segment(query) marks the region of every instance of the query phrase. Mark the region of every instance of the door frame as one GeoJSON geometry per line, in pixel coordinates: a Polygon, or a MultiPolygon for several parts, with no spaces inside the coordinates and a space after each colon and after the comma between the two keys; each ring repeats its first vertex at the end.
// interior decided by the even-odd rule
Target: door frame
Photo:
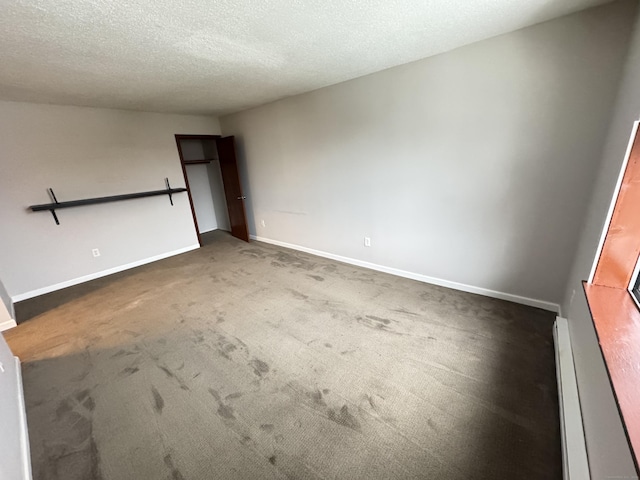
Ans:
{"type": "Polygon", "coordinates": [[[201,161],[190,161],[186,163],[184,159],[180,141],[183,140],[216,140],[222,137],[221,135],[203,135],[181,134],[175,134],[175,138],[177,147],[184,180],[187,191],[195,229],[199,245],[202,246],[201,234],[200,234],[193,201],[188,179],[186,169],[186,164],[205,164],[212,163],[205,160],[201,161]]]}

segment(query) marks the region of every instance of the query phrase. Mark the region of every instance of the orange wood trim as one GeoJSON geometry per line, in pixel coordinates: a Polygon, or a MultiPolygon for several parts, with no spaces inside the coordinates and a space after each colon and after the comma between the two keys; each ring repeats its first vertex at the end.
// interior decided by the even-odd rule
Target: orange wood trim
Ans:
{"type": "Polygon", "coordinates": [[[183,156],[182,148],[180,140],[187,138],[190,139],[194,137],[201,137],[199,136],[195,136],[176,134],[175,137],[176,142],[184,180],[187,191],[191,211],[195,230],[197,237],[199,245],[202,246],[202,240],[197,221],[194,204],[187,175],[184,157],[183,156]]]}
{"type": "Polygon", "coordinates": [[[584,288],[598,339],[621,416],[637,469],[640,458],[640,312],[626,288],[613,288],[585,283],[584,288]]]}
{"type": "Polygon", "coordinates": [[[636,135],[622,182],[619,194],[616,201],[611,221],[594,275],[593,284],[626,289],[629,285],[640,251],[640,134],[636,135]]]}

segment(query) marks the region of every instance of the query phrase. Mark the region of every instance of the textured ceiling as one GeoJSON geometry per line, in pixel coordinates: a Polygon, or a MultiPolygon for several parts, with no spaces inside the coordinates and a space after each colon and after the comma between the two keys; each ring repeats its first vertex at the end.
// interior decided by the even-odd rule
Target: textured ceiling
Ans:
{"type": "Polygon", "coordinates": [[[0,99],[166,112],[223,114],[262,104],[280,98],[308,91],[446,51],[470,43],[603,3],[607,0],[216,0],[1,0],[0,5],[0,99]]]}

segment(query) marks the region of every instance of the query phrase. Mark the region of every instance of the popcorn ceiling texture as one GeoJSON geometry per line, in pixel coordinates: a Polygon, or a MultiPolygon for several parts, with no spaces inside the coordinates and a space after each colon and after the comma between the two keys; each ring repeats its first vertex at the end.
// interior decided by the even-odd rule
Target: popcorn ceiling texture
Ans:
{"type": "Polygon", "coordinates": [[[138,0],[129,2],[101,0],[3,0],[0,5],[0,99],[177,113],[224,114],[241,110],[406,63],[583,9],[609,2],[605,0],[406,0],[365,0],[347,2],[343,0],[277,0],[265,2],[231,0],[207,1],[138,0]]]}

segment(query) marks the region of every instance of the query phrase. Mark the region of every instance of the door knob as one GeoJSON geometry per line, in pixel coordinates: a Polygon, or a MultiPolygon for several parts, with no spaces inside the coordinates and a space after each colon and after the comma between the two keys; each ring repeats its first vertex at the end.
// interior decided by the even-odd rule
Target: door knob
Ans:
{"type": "Polygon", "coordinates": [[[240,196],[236,198],[239,200],[247,199],[246,198],[246,196],[240,196]]]}

